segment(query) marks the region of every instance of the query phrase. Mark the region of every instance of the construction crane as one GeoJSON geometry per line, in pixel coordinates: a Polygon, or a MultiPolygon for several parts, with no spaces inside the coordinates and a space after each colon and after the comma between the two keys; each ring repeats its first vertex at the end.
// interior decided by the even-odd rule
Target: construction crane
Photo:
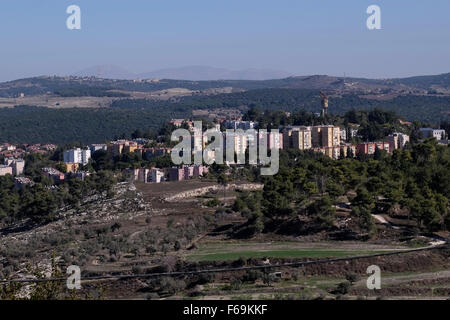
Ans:
{"type": "Polygon", "coordinates": [[[320,93],[322,108],[322,117],[326,117],[325,116],[327,113],[329,103],[329,99],[325,92],[321,91],[320,93]]]}

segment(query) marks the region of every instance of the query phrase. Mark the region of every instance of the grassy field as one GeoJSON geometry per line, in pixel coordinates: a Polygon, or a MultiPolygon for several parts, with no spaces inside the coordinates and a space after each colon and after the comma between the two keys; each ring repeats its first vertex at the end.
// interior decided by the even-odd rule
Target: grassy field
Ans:
{"type": "Polygon", "coordinates": [[[212,261],[235,260],[242,258],[246,259],[251,258],[266,258],[264,257],[273,258],[331,258],[348,257],[352,256],[374,254],[386,252],[386,251],[355,250],[345,250],[307,249],[288,249],[286,250],[272,250],[250,251],[217,252],[211,253],[203,253],[201,252],[189,255],[187,258],[193,261],[212,261]]]}

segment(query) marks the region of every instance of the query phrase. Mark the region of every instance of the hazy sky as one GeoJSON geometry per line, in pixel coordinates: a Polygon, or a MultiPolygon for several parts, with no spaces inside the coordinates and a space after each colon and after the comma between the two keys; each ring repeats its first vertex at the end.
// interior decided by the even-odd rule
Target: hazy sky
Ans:
{"type": "Polygon", "coordinates": [[[96,0],[2,0],[0,4],[0,81],[45,74],[69,74],[94,65],[114,64],[136,73],[162,68],[192,65],[203,65],[233,69],[256,68],[268,68],[286,71],[297,75],[322,74],[375,77],[379,78],[450,72],[450,0],[444,0],[341,0],[130,0],[126,1],[96,0]],[[366,27],[366,8],[372,4],[380,5],[382,15],[382,30],[369,31],[366,27]],[[82,30],[67,30],[66,25],[66,8],[73,4],[80,6],[82,14],[82,30]]]}

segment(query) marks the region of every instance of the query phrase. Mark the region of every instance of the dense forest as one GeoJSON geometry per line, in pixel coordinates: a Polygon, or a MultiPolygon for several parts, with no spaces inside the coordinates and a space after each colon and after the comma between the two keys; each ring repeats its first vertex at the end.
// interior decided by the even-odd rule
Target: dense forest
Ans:
{"type": "Polygon", "coordinates": [[[40,107],[19,106],[12,109],[0,109],[0,141],[14,143],[50,143],[63,144],[75,142],[80,142],[85,144],[94,143],[99,143],[119,137],[128,136],[137,128],[158,130],[163,123],[173,118],[181,118],[188,117],[192,112],[184,112],[173,108],[163,107],[142,110],[138,109],[89,109],[83,108],[61,109],[52,109],[40,107]]]}
{"type": "MultiPolygon", "coordinates": [[[[110,108],[91,109],[87,108],[53,109],[23,106],[0,109],[0,142],[23,143],[66,143],[77,141],[84,143],[101,142],[119,136],[128,136],[136,129],[146,130],[150,128],[156,129],[172,118],[187,118],[192,117],[192,110],[197,109],[232,108],[239,108],[243,110],[254,107],[264,110],[280,110],[293,113],[302,110],[315,113],[319,113],[321,109],[319,91],[302,89],[262,89],[237,93],[202,96],[182,97],[173,102],[138,99],[120,99],[113,102],[110,108]]],[[[409,120],[418,120],[438,126],[442,122],[450,120],[450,114],[448,110],[450,103],[450,97],[422,96],[401,96],[392,100],[382,101],[365,99],[355,95],[345,95],[341,97],[330,97],[329,115],[342,115],[354,109],[366,110],[380,108],[390,111],[394,111],[404,119],[409,120]]],[[[59,93],[67,95],[76,95],[82,91],[67,88],[59,93]]],[[[102,88],[97,94],[115,94],[102,88]]]]}
{"type": "MultiPolygon", "coordinates": [[[[173,104],[175,108],[179,109],[206,108],[223,108],[244,106],[248,107],[255,106],[263,110],[280,110],[291,112],[301,109],[312,112],[321,112],[320,95],[318,90],[298,89],[259,89],[243,92],[210,96],[203,96],[183,97],[173,104]]],[[[450,103],[450,97],[422,96],[408,95],[382,101],[364,98],[354,94],[348,94],[338,97],[330,97],[330,105],[329,112],[333,114],[342,114],[352,109],[368,109],[379,108],[394,111],[405,119],[410,121],[417,120],[438,123],[443,120],[450,119],[449,109],[450,103]]],[[[127,108],[131,107],[144,108],[152,108],[168,103],[159,101],[126,99],[115,101],[111,107],[120,108],[127,108]]]]}

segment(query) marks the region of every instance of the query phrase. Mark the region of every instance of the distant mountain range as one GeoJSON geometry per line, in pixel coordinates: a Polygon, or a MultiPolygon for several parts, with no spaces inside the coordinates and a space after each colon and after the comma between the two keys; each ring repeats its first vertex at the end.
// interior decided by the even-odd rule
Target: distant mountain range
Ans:
{"type": "Polygon", "coordinates": [[[112,65],[97,65],[74,73],[75,76],[93,76],[101,78],[130,80],[139,79],[166,79],[181,80],[202,81],[225,80],[259,80],[282,79],[293,75],[283,71],[268,69],[260,69],[252,68],[241,70],[231,70],[223,68],[219,68],[204,66],[188,66],[176,68],[165,68],[143,73],[133,73],[120,67],[112,65]]]}

